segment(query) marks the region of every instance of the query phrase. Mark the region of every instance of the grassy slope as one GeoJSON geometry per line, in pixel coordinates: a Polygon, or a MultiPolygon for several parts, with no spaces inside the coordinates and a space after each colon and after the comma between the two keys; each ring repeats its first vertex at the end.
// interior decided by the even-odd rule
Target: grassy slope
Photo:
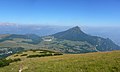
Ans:
{"type": "Polygon", "coordinates": [[[112,52],[100,52],[96,53],[80,54],[67,54],[60,56],[45,57],[39,58],[22,58],[22,61],[20,62],[13,63],[8,66],[1,68],[0,67],[0,72],[18,72],[19,67],[22,63],[23,70],[24,68],[23,72],[119,72],[120,70],[120,51],[114,51],[112,52]]]}
{"type": "Polygon", "coordinates": [[[28,41],[26,40],[31,41],[30,39],[23,39],[17,38],[15,39],[11,41],[12,40],[7,40],[3,42],[0,43],[0,46],[3,47],[12,47],[10,48],[18,47],[22,47],[26,49],[37,48],[39,48],[39,46],[31,44],[24,43],[21,41],[28,41]]]}

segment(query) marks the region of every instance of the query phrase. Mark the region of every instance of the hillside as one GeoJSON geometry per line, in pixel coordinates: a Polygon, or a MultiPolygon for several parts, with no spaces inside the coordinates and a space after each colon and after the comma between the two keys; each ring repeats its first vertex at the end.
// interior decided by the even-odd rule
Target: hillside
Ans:
{"type": "MultiPolygon", "coordinates": [[[[66,54],[59,56],[42,57],[34,58],[22,58],[22,61],[16,62],[11,63],[9,66],[4,66],[6,67],[0,68],[0,71],[3,72],[18,72],[20,66],[22,66],[23,72],[34,72],[32,71],[37,72],[119,72],[120,70],[120,51],[114,51],[110,52],[99,52],[95,53],[79,54],[66,54]]],[[[12,58],[12,55],[11,57],[9,58],[12,58]]],[[[14,57],[14,54],[13,56],[14,57]]]]}
{"type": "Polygon", "coordinates": [[[42,39],[38,36],[33,34],[20,35],[18,34],[9,34],[7,35],[0,35],[0,58],[3,58],[13,54],[17,52],[18,52],[29,49],[35,49],[39,47],[40,46],[36,45],[36,44],[40,43],[42,39]]]}
{"type": "Polygon", "coordinates": [[[92,36],[85,33],[77,26],[72,28],[71,28],[65,31],[57,33],[52,35],[53,36],[56,38],[64,40],[77,41],[85,42],[85,41],[94,46],[97,50],[101,51],[105,51],[118,50],[120,49],[120,46],[116,45],[113,41],[108,38],[105,39],[105,38],[100,37],[96,36],[92,36]]]}

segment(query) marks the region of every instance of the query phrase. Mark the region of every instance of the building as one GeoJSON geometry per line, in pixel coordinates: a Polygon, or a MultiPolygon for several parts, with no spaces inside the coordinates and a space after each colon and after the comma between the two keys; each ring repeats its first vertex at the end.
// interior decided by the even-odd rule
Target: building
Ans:
{"type": "Polygon", "coordinates": [[[48,42],[53,40],[54,38],[55,37],[48,36],[46,37],[45,38],[44,36],[43,41],[48,41],[48,42]]]}

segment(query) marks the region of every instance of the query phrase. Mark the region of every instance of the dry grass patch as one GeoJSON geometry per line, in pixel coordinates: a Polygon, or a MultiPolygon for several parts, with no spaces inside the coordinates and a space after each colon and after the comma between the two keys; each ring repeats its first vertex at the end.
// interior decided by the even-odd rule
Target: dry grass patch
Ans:
{"type": "Polygon", "coordinates": [[[96,53],[80,54],[67,54],[59,56],[42,57],[38,58],[26,58],[23,60],[19,62],[13,63],[6,67],[2,68],[0,68],[0,71],[3,72],[18,72],[19,66],[20,65],[22,64],[24,69],[23,72],[119,72],[120,70],[120,51],[114,51],[110,52],[100,52],[96,53]]]}

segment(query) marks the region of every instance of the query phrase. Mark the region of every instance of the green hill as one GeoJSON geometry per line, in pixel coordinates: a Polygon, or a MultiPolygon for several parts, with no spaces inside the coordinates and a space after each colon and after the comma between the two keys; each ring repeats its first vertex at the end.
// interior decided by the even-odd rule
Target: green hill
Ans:
{"type": "MultiPolygon", "coordinates": [[[[19,68],[21,67],[23,69],[22,72],[119,72],[120,70],[120,51],[114,51],[110,52],[99,52],[95,53],[79,54],[66,54],[59,56],[55,56],[43,57],[27,58],[23,56],[17,56],[22,60],[20,61],[11,63],[9,66],[7,66],[0,68],[0,72],[18,72],[19,68]]],[[[13,55],[7,58],[11,58],[13,59],[15,55],[13,55]]],[[[32,52],[28,52],[29,55],[32,52]]]]}
{"type": "MultiPolygon", "coordinates": [[[[38,36],[34,34],[28,34],[24,35],[16,34],[9,34],[8,36],[4,36],[4,38],[0,39],[0,42],[3,42],[7,40],[12,40],[16,38],[29,39],[33,40],[31,42],[23,41],[22,40],[23,43],[36,44],[40,43],[40,42],[42,39],[38,36]]],[[[3,36],[2,34],[1,36],[3,36]]]]}

